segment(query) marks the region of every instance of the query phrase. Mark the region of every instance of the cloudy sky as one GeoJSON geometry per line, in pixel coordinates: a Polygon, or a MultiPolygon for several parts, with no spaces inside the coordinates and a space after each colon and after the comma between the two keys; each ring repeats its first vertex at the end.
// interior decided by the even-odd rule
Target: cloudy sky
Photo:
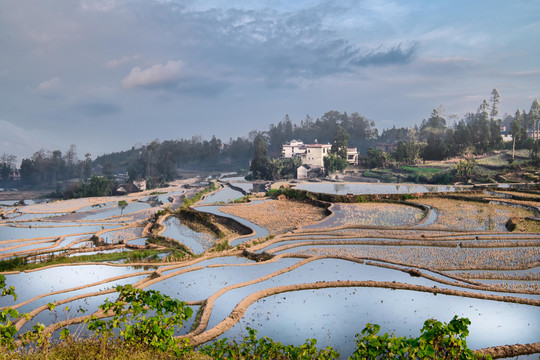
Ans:
{"type": "Polygon", "coordinates": [[[66,150],[72,143],[76,144],[80,158],[87,151],[95,155],[126,149],[136,144],[145,144],[156,138],[160,140],[186,138],[196,134],[208,139],[214,134],[221,139],[246,135],[252,129],[264,130],[289,114],[293,122],[300,122],[308,114],[315,119],[330,110],[357,112],[375,121],[379,129],[417,124],[441,103],[452,113],[461,116],[473,110],[497,87],[501,95],[501,112],[514,113],[517,108],[529,108],[534,98],[540,95],[540,1],[520,0],[428,0],[388,1],[233,0],[229,1],[165,0],[0,0],[0,153],[12,153],[23,159],[41,148],[66,150]]]}

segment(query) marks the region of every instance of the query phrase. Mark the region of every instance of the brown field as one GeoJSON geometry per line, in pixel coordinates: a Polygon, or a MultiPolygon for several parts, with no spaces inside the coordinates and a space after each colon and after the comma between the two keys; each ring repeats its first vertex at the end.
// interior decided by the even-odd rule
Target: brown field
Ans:
{"type": "Polygon", "coordinates": [[[261,203],[251,205],[229,206],[221,207],[220,211],[247,219],[252,222],[269,230],[270,234],[276,234],[285,232],[301,226],[312,224],[322,220],[325,216],[325,210],[322,208],[302,203],[286,200],[276,200],[274,201],[265,201],[261,203]]]}

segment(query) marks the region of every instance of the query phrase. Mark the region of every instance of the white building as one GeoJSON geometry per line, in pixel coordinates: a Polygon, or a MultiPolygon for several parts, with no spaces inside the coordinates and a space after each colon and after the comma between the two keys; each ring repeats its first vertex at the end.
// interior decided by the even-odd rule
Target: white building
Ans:
{"type": "Polygon", "coordinates": [[[291,158],[295,156],[301,156],[306,153],[306,148],[303,142],[298,140],[291,140],[290,142],[282,145],[282,157],[287,158],[291,158]]]}
{"type": "Polygon", "coordinates": [[[352,165],[358,165],[358,153],[357,148],[348,148],[347,151],[347,161],[352,165]]]}
{"type": "Polygon", "coordinates": [[[317,167],[321,168],[325,166],[323,161],[324,157],[328,156],[331,148],[331,144],[308,144],[310,145],[305,145],[306,149],[306,153],[302,157],[302,163],[309,165],[312,167],[317,167]]]}

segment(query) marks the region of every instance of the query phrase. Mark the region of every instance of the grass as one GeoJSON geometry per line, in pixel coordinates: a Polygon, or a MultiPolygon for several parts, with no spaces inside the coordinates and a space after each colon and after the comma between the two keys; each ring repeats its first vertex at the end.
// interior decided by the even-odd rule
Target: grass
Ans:
{"type": "Polygon", "coordinates": [[[365,171],[363,174],[364,177],[369,177],[378,179],[382,181],[383,182],[396,182],[397,178],[393,173],[391,169],[386,169],[384,170],[379,170],[365,171]]]}
{"type": "Polygon", "coordinates": [[[523,218],[514,218],[512,219],[515,225],[515,228],[511,231],[516,232],[523,232],[540,233],[540,222],[538,221],[530,220],[523,218]]]}
{"type": "Polygon", "coordinates": [[[427,174],[425,173],[431,174],[436,173],[441,171],[441,169],[437,168],[421,167],[403,166],[399,169],[404,171],[422,174],[427,174]]]}
{"type": "Polygon", "coordinates": [[[175,359],[182,360],[211,360],[212,358],[206,355],[195,352],[190,353],[177,358],[173,352],[161,352],[141,346],[133,346],[119,340],[106,340],[102,338],[96,339],[91,338],[87,339],[79,339],[75,340],[71,338],[54,344],[50,348],[38,349],[29,349],[12,352],[3,351],[0,347],[0,360],[84,360],[88,359],[117,360],[171,360],[175,359]]]}
{"type": "Polygon", "coordinates": [[[183,200],[183,204],[182,204],[181,208],[187,208],[201,200],[202,196],[206,194],[214,191],[218,189],[219,187],[215,181],[212,181],[209,187],[203,190],[196,193],[193,197],[189,199],[185,197],[183,200]]]}

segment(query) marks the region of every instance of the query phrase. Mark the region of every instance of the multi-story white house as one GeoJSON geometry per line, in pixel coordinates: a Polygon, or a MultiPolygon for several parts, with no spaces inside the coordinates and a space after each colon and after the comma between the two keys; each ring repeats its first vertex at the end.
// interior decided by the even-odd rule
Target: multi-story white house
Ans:
{"type": "Polygon", "coordinates": [[[306,153],[306,148],[303,142],[298,140],[291,140],[291,141],[282,145],[282,157],[287,158],[291,158],[295,156],[300,156],[306,153]]]}
{"type": "Polygon", "coordinates": [[[302,163],[309,165],[312,167],[320,167],[320,168],[324,167],[324,163],[323,159],[329,154],[331,148],[331,144],[309,144],[305,145],[306,149],[306,153],[302,157],[302,163]]]}
{"type": "MultiPolygon", "coordinates": [[[[305,144],[301,141],[297,140],[293,140],[288,143],[282,145],[282,157],[287,158],[291,158],[295,156],[300,156],[302,160],[302,164],[308,165],[312,168],[324,168],[324,157],[328,156],[331,148],[331,144],[305,144]]],[[[357,148],[348,148],[347,153],[347,161],[352,165],[358,165],[358,153],[357,148]]]]}
{"type": "Polygon", "coordinates": [[[347,151],[347,161],[352,165],[358,165],[358,153],[357,148],[348,148],[347,151]]]}

